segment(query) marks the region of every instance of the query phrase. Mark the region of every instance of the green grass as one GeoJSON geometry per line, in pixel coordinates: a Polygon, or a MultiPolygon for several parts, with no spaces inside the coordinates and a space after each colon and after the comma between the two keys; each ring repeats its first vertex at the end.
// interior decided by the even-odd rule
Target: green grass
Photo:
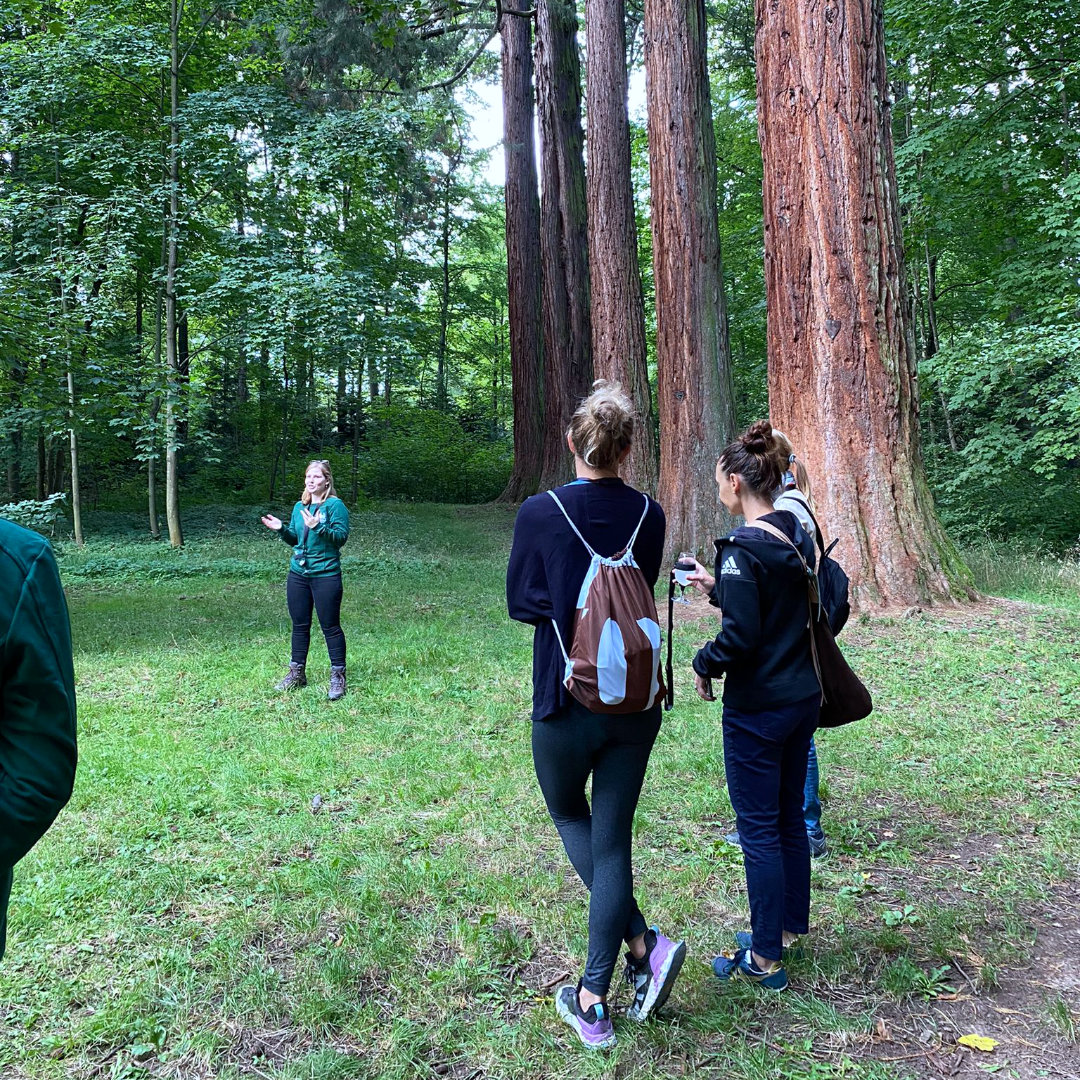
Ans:
{"type": "MultiPolygon", "coordinates": [[[[636,888],[647,917],[687,938],[691,953],[665,1019],[642,1028],[619,1024],[620,1047],[606,1059],[584,1056],[554,1018],[552,987],[582,967],[586,946],[586,895],[569,868],[534,781],[529,753],[530,631],[507,621],[501,589],[513,515],[506,509],[404,506],[357,513],[345,567],[350,694],[334,707],[324,700],[325,652],[314,642],[310,689],[284,698],[269,691],[289,657],[283,582],[287,549],[255,525],[255,511],[193,512],[183,553],[124,535],[117,519],[89,522],[115,539],[60,553],[71,602],[80,702],[81,762],[75,797],[46,839],[17,869],[8,955],[0,969],[0,1073],[5,1080],[143,1076],[336,1080],[357,1077],[705,1077],[875,1080],[908,1075],[903,1043],[879,1044],[873,1032],[884,1016],[900,1041],[908,1010],[941,1007],[948,986],[984,1002],[997,984],[1012,986],[1037,927],[1077,878],[1080,817],[1075,781],[1080,739],[1080,613],[1060,608],[1014,606],[856,621],[844,635],[849,656],[876,694],[873,718],[819,738],[832,857],[814,867],[813,946],[791,969],[793,991],[778,999],[710,987],[707,962],[747,921],[741,859],[721,839],[733,822],[723,782],[719,711],[694,699],[687,659],[713,626],[704,605],[677,629],[677,709],[665,718],[636,822],[636,888]]],[[[1075,1041],[1077,996],[1068,990],[1033,1003],[1050,1047],[1075,1041]]]]}
{"type": "Polygon", "coordinates": [[[996,544],[987,542],[964,550],[963,557],[972,571],[977,588],[989,595],[1065,607],[1075,611],[1080,609],[1080,544],[1066,556],[1055,556],[1018,542],[996,544]]]}

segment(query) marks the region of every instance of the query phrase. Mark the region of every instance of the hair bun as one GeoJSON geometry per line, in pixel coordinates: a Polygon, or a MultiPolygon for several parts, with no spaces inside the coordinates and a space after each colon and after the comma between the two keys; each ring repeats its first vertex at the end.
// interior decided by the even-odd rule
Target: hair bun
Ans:
{"type": "Polygon", "coordinates": [[[753,424],[740,437],[740,441],[747,451],[754,454],[772,454],[776,448],[776,441],[771,422],[767,420],[759,420],[753,424]]]}

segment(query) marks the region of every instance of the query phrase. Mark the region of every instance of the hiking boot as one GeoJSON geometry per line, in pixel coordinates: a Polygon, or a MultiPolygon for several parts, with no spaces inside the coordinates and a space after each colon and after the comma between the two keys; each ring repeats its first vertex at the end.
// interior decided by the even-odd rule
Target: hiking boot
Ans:
{"type": "Polygon", "coordinates": [[[639,960],[628,953],[626,959],[625,979],[634,990],[634,999],[627,1011],[628,1018],[642,1022],[664,1005],[679,973],[686,954],[685,942],[673,942],[660,933],[655,926],[645,933],[646,955],[639,960]]]}
{"type": "Polygon", "coordinates": [[[329,684],[328,697],[329,701],[334,701],[338,700],[344,696],[346,691],[346,671],[345,667],[331,667],[329,684]]]}
{"type": "Polygon", "coordinates": [[[605,1050],[615,1046],[616,1038],[611,1020],[603,1003],[596,1003],[583,1013],[580,1007],[577,987],[572,984],[565,984],[556,991],[555,1004],[559,1016],[575,1033],[586,1048],[593,1050],[605,1050]]]}
{"type": "Polygon", "coordinates": [[[291,662],[287,674],[274,688],[279,691],[287,691],[305,687],[307,683],[304,664],[291,662]]]}
{"type": "MultiPolygon", "coordinates": [[[[790,959],[795,960],[803,959],[804,951],[802,945],[798,944],[794,944],[791,946],[781,948],[781,961],[790,959]]],[[[752,934],[747,931],[737,931],[735,937],[738,948],[748,950],[752,949],[752,934]]]]}
{"type": "Polygon", "coordinates": [[[713,973],[720,982],[743,981],[774,991],[782,991],[788,987],[788,978],[786,972],[780,963],[774,963],[766,970],[760,969],[754,964],[750,949],[740,948],[733,957],[723,956],[716,957],[712,962],[713,973]]]}

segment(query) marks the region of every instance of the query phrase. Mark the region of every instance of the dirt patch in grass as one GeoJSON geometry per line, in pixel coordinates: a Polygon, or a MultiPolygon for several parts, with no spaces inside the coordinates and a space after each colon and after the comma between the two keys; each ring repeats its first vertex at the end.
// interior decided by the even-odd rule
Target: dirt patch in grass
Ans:
{"type": "MultiPolygon", "coordinates": [[[[852,1056],[897,1063],[899,1072],[919,1077],[982,1076],[988,1069],[1020,1080],[1036,1080],[1047,1077],[1075,1078],[1080,1075],[1080,1048],[1076,1033],[1080,1017],[1080,885],[1073,881],[1054,890],[1046,901],[1028,913],[1034,940],[1015,964],[995,970],[995,988],[980,986],[979,955],[956,956],[942,980],[954,987],[934,995],[913,995],[902,1001],[881,1001],[874,1009],[874,1030],[853,1045],[852,1056]],[[970,1034],[992,1039],[996,1045],[986,1051],[964,1045],[959,1041],[970,1034]]],[[[841,1009],[850,1008],[851,1003],[826,991],[821,995],[841,1009]]],[[[930,973],[939,966],[932,961],[918,966],[930,973]]]]}

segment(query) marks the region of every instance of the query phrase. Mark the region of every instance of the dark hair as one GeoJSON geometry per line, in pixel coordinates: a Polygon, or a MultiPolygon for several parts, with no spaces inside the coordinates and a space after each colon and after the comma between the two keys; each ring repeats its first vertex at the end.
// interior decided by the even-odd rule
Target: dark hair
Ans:
{"type": "Polygon", "coordinates": [[[771,501],[774,493],[781,483],[782,473],[778,459],[777,443],[770,420],[760,420],[753,424],[722,451],[719,462],[722,472],[727,475],[736,474],[742,477],[743,482],[756,494],[771,501]]]}
{"type": "Polygon", "coordinates": [[[615,469],[623,453],[631,443],[634,431],[635,417],[633,405],[618,384],[601,379],[594,382],[592,393],[580,402],[571,420],[568,433],[576,453],[589,467],[600,470],[615,469]]]}

